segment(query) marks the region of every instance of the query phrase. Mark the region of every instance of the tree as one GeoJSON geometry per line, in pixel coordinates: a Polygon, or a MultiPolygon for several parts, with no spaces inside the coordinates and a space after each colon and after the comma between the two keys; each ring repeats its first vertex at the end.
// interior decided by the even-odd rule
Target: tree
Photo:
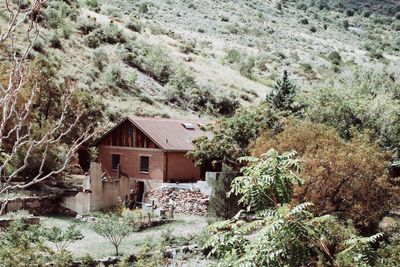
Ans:
{"type": "Polygon", "coordinates": [[[123,239],[133,232],[133,229],[130,221],[125,218],[118,216],[114,214],[104,214],[96,216],[96,221],[91,226],[94,232],[105,238],[115,247],[115,251],[116,255],[119,255],[119,251],[118,249],[123,239]]]}
{"type": "Polygon", "coordinates": [[[294,185],[301,185],[302,181],[295,173],[300,171],[300,166],[295,156],[295,152],[287,152],[280,155],[274,149],[270,149],[266,153],[261,155],[260,158],[250,157],[243,157],[239,160],[248,162],[248,165],[241,169],[242,176],[236,177],[232,183],[232,188],[230,193],[240,196],[239,202],[247,206],[247,210],[257,211],[265,209],[267,207],[276,207],[290,202],[292,199],[294,185]]]}
{"type": "Polygon", "coordinates": [[[38,29],[37,24],[38,14],[45,0],[34,0],[26,4],[22,1],[13,2],[5,0],[6,11],[8,15],[8,24],[0,33],[0,46],[5,49],[9,59],[2,71],[2,78],[0,82],[0,159],[0,195],[6,195],[5,200],[1,202],[0,215],[7,206],[9,191],[24,189],[63,172],[74,153],[90,137],[89,130],[85,131],[78,137],[72,140],[66,150],[62,162],[57,168],[45,173],[43,169],[49,156],[49,152],[56,144],[61,144],[63,139],[70,134],[81,117],[82,111],[74,112],[71,123],[65,124],[66,116],[74,91],[69,87],[59,96],[61,105],[59,109],[60,113],[56,119],[47,122],[46,127],[39,132],[31,120],[35,97],[37,93],[37,86],[40,81],[36,79],[32,84],[28,83],[29,63],[30,52],[38,36],[38,29]],[[41,151],[35,159],[40,164],[36,173],[32,175],[32,179],[22,184],[13,183],[13,181],[29,164],[28,160],[35,149],[41,151]],[[16,31],[27,31],[27,40],[20,43],[26,43],[25,47],[16,46],[16,31]],[[20,152],[24,150],[24,156],[20,165],[14,167],[12,163],[20,152]]]}
{"type": "Polygon", "coordinates": [[[383,234],[378,234],[368,237],[359,237],[351,225],[346,227],[332,215],[315,216],[309,209],[314,205],[311,203],[291,204],[291,193],[300,179],[292,172],[298,170],[298,162],[293,157],[293,153],[278,154],[275,150],[270,149],[262,158],[247,158],[250,165],[243,170],[245,176],[236,178],[232,187],[232,192],[243,197],[239,200],[252,212],[245,215],[245,211],[241,211],[231,219],[213,224],[209,227],[210,237],[202,248],[209,252],[207,257],[217,257],[220,264],[228,266],[366,266],[372,266],[378,260],[374,255],[373,246],[383,234]]]}
{"type": "Polygon", "coordinates": [[[375,143],[370,141],[367,135],[357,134],[349,141],[343,140],[334,128],[319,124],[295,120],[287,121],[282,132],[274,136],[265,133],[255,142],[253,151],[254,155],[259,155],[272,148],[280,152],[291,150],[297,151],[303,168],[302,175],[304,182],[304,187],[296,187],[294,194],[295,202],[300,203],[308,201],[314,203],[313,211],[318,215],[334,213],[345,220],[352,219],[356,227],[366,233],[373,233],[382,217],[394,207],[398,201],[399,192],[397,186],[393,185],[388,176],[388,155],[375,143]]]}
{"type": "Polygon", "coordinates": [[[194,140],[195,150],[188,152],[188,156],[194,159],[199,166],[211,162],[215,165],[219,165],[226,164],[232,166],[237,172],[240,167],[237,158],[248,155],[248,146],[258,135],[264,129],[272,129],[274,132],[279,130],[282,118],[280,113],[273,109],[268,104],[263,104],[253,109],[238,109],[233,117],[218,120],[210,129],[213,133],[213,139],[202,137],[194,140]]]}
{"type": "Polygon", "coordinates": [[[51,228],[47,229],[43,229],[43,235],[47,241],[48,241],[55,244],[56,248],[59,252],[65,250],[70,244],[79,240],[83,239],[83,236],[81,232],[77,229],[75,225],[71,225],[66,228],[67,229],[62,229],[59,227],[55,226],[51,228]]]}
{"type": "Polygon", "coordinates": [[[272,105],[275,108],[282,111],[288,111],[293,113],[299,111],[301,107],[296,103],[295,104],[295,99],[297,95],[297,90],[296,86],[292,83],[288,77],[287,71],[285,69],[282,79],[278,79],[272,90],[266,97],[266,101],[272,105]]]}
{"type": "Polygon", "coordinates": [[[238,203],[238,198],[233,195],[227,195],[231,188],[231,184],[233,180],[237,175],[233,168],[228,165],[223,164],[220,172],[217,179],[212,186],[212,193],[209,201],[208,212],[213,215],[219,217],[226,219],[233,217],[239,210],[238,203]]]}

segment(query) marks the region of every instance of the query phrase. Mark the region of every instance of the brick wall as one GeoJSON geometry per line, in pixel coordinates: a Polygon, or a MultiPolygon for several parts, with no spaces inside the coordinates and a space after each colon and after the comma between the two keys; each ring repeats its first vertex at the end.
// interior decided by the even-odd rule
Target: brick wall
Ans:
{"type": "Polygon", "coordinates": [[[99,146],[99,153],[98,160],[104,167],[111,176],[117,176],[117,171],[112,170],[111,166],[112,162],[112,154],[116,154],[120,155],[120,161],[121,171],[128,175],[129,177],[134,178],[148,180],[161,181],[162,183],[164,176],[164,153],[161,149],[139,148],[124,147],[104,146],[99,146]],[[149,156],[149,172],[147,173],[140,172],[140,156],[149,156]]]}
{"type": "Polygon", "coordinates": [[[200,167],[196,167],[193,161],[185,156],[187,152],[168,152],[168,158],[167,163],[168,161],[167,173],[168,175],[166,179],[168,181],[195,181],[200,180],[201,176],[200,167]]]}

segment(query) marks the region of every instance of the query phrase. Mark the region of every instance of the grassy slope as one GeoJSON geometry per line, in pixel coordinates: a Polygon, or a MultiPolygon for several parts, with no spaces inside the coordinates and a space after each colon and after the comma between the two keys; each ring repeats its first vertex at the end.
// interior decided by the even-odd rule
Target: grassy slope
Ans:
{"type": "MultiPolygon", "coordinates": [[[[262,1],[258,0],[244,1],[201,0],[185,1],[172,0],[160,1],[141,1],[116,0],[111,2],[104,1],[99,12],[91,11],[82,1],[80,9],[80,17],[91,17],[101,24],[106,25],[112,20],[123,30],[128,39],[137,39],[153,45],[161,46],[176,63],[186,65],[194,75],[198,84],[211,86],[215,94],[234,94],[246,106],[263,99],[276,77],[280,76],[284,69],[288,69],[292,77],[301,88],[308,89],[318,85],[331,78],[348,78],[350,71],[356,66],[367,69],[386,69],[398,72],[400,63],[399,52],[392,50],[397,34],[390,26],[373,22],[374,15],[368,18],[360,14],[366,8],[379,14],[382,9],[396,1],[386,1],[383,7],[381,3],[367,6],[365,1],[344,1],[348,8],[357,8],[360,12],[350,17],[343,12],[320,10],[315,7],[309,7],[307,11],[299,10],[295,1],[289,1],[278,10],[278,1],[262,1]],[[241,62],[230,64],[223,61],[228,49],[234,49],[240,52],[242,62],[253,56],[257,60],[251,79],[244,77],[240,72],[241,62]],[[144,30],[139,34],[124,27],[130,16],[137,16],[144,25],[144,30]],[[342,58],[339,73],[334,71],[328,56],[331,51],[338,51],[342,58]],[[371,43],[379,51],[384,43],[388,43],[383,52],[384,59],[372,59],[366,48],[371,43]],[[190,40],[196,44],[196,53],[183,54],[180,48],[190,40]],[[143,3],[149,8],[147,13],[140,12],[140,8],[143,3]],[[343,28],[343,20],[348,20],[350,25],[348,31],[343,28]],[[305,18],[309,21],[306,26],[298,21],[305,18]],[[314,34],[310,29],[313,25],[317,29],[314,34]]],[[[189,117],[198,116],[193,112],[187,111],[162,103],[161,99],[165,88],[145,73],[138,71],[138,77],[135,88],[122,89],[117,92],[100,93],[102,85],[99,78],[89,78],[94,67],[91,58],[94,50],[83,45],[84,36],[76,30],[68,40],[62,40],[62,49],[49,48],[47,44],[51,30],[42,29],[41,35],[46,47],[47,55],[55,54],[62,62],[61,74],[74,76],[79,82],[79,86],[91,90],[100,95],[108,105],[108,109],[119,114],[154,115],[167,114],[172,117],[189,117]],[[153,105],[140,100],[137,91],[153,99],[153,105]]],[[[125,76],[130,76],[132,68],[124,64],[118,55],[119,44],[112,45],[104,44],[100,47],[107,52],[110,63],[120,66],[125,76]]]]}

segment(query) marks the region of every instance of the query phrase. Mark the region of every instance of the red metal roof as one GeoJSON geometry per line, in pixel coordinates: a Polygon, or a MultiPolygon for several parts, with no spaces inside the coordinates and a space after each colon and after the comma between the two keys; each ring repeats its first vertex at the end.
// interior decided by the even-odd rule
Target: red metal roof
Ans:
{"type": "Polygon", "coordinates": [[[212,132],[204,131],[200,129],[202,125],[211,124],[213,121],[203,120],[181,119],[148,118],[142,117],[130,117],[129,120],[134,124],[163,149],[167,151],[187,151],[195,149],[192,141],[197,138],[203,136],[207,136],[208,138],[212,138],[212,132]]]}

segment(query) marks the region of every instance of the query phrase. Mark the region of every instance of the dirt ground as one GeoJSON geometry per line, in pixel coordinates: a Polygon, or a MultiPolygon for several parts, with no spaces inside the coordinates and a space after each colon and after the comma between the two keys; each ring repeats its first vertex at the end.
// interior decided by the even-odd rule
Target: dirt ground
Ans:
{"type": "MultiPolygon", "coordinates": [[[[121,253],[126,254],[136,252],[142,242],[148,238],[155,240],[160,239],[163,232],[167,231],[171,231],[173,235],[177,236],[198,235],[207,225],[207,217],[197,216],[181,215],[179,214],[175,216],[176,221],[162,226],[156,227],[139,232],[135,232],[122,241],[119,249],[121,253]]],[[[49,227],[55,226],[66,227],[72,224],[76,224],[78,229],[82,232],[84,238],[70,245],[67,249],[72,252],[74,256],[78,258],[84,256],[89,253],[92,257],[99,258],[112,255],[114,254],[114,247],[110,244],[102,237],[98,235],[89,228],[89,223],[84,223],[70,217],[41,217],[42,226],[49,227]]]]}

